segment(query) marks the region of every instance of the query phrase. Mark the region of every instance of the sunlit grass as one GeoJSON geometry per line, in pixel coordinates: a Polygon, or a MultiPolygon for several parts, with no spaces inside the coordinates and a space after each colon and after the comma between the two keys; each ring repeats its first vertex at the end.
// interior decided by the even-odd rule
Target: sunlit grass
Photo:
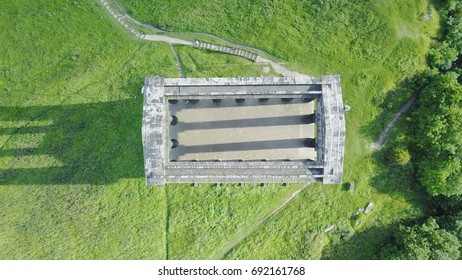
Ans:
{"type": "MultiPolygon", "coordinates": [[[[2,44],[0,60],[0,156],[2,163],[0,170],[0,259],[164,259],[211,258],[260,221],[301,186],[297,185],[244,186],[226,185],[218,187],[206,184],[195,187],[185,184],[150,188],[145,185],[141,139],[142,96],[139,91],[146,76],[178,77],[175,61],[168,44],[136,40],[94,1],[21,1],[0,2],[0,40],[2,44]],[[30,159],[20,168],[12,162],[30,159]]],[[[399,80],[423,68],[429,39],[437,27],[436,12],[430,21],[422,21],[422,14],[430,7],[426,1],[384,1],[385,5],[346,1],[336,3],[324,13],[309,9],[299,1],[276,1],[273,8],[266,1],[230,2],[226,6],[220,1],[158,1],[155,6],[148,1],[123,0],[135,17],[180,31],[205,31],[264,49],[293,68],[313,75],[340,74],[345,103],[353,108],[346,113],[347,135],[344,182],[354,181],[357,189],[350,194],[339,186],[311,185],[278,214],[266,222],[225,257],[230,258],[368,258],[371,251],[355,250],[356,239],[347,242],[339,238],[341,230],[357,235],[370,250],[386,235],[387,225],[421,215],[425,203],[412,187],[413,182],[406,172],[395,173],[367,148],[385,122],[378,118],[384,110],[380,106],[399,80]],[[351,213],[371,201],[375,204],[373,211],[362,218],[359,226],[352,225],[351,213]],[[324,234],[323,230],[333,223],[337,228],[330,234],[324,234]]],[[[265,66],[237,57],[186,47],[175,47],[188,77],[273,75],[262,72],[265,66]]],[[[397,98],[394,109],[405,101],[397,98]]]]}

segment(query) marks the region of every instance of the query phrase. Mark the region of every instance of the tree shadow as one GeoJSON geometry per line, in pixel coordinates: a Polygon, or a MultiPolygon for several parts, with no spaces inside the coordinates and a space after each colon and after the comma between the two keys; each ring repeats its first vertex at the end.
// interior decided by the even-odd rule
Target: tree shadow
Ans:
{"type": "MultiPolygon", "coordinates": [[[[395,195],[399,194],[404,195],[407,199],[421,202],[426,199],[426,195],[424,191],[418,187],[418,183],[415,178],[414,169],[412,162],[409,163],[404,166],[396,165],[387,158],[392,153],[392,149],[385,147],[373,153],[372,156],[374,163],[379,171],[375,176],[371,178],[370,183],[374,188],[380,192],[395,195]]],[[[400,142],[390,138],[391,145],[398,146],[400,142]]]]}
{"type": "MultiPolygon", "coordinates": [[[[413,123],[406,118],[412,118],[412,106],[407,112],[403,113],[387,137],[386,145],[372,153],[372,163],[378,172],[370,179],[369,184],[379,192],[395,197],[402,197],[422,213],[428,211],[431,202],[425,192],[420,187],[415,177],[415,173],[412,161],[404,166],[397,165],[390,158],[393,147],[403,147],[413,152],[413,123]]],[[[396,217],[395,222],[390,224],[371,227],[362,231],[358,229],[355,235],[344,238],[337,236],[331,238],[331,244],[323,250],[323,258],[330,259],[378,259],[380,250],[383,246],[392,241],[394,230],[401,224],[413,224],[416,220],[403,217],[396,217]]],[[[376,141],[380,133],[388,124],[393,117],[414,93],[419,92],[422,86],[417,81],[423,77],[419,74],[405,79],[397,85],[395,89],[387,93],[383,100],[376,100],[382,109],[381,113],[376,117],[374,121],[362,127],[361,133],[371,140],[376,141]]],[[[348,192],[348,185],[344,184],[342,189],[348,192]]]]}
{"type": "Polygon", "coordinates": [[[0,185],[85,184],[101,185],[113,183],[122,178],[144,178],[144,168],[141,136],[142,106],[142,99],[128,99],[120,101],[59,106],[8,107],[4,106],[0,107],[0,122],[12,124],[10,126],[0,128],[0,135],[8,139],[24,139],[19,147],[15,147],[15,141],[7,141],[0,150],[0,157],[8,157],[12,158],[6,168],[0,169],[0,185]],[[38,162],[31,162],[27,167],[28,161],[23,159],[40,158],[42,156],[54,159],[54,164],[43,167],[35,167],[38,162]],[[42,135],[41,140],[35,145],[28,147],[27,142],[31,134],[42,135]],[[18,162],[23,162],[18,167],[18,162]]]}
{"type": "Polygon", "coordinates": [[[394,241],[393,233],[397,230],[399,225],[412,225],[416,223],[416,220],[410,219],[408,220],[404,220],[387,225],[371,227],[363,231],[360,231],[352,235],[343,238],[338,234],[335,236],[331,236],[331,245],[324,248],[322,252],[322,259],[345,260],[373,260],[380,259],[380,253],[383,247],[394,241]]]}
{"type": "MultiPolygon", "coordinates": [[[[440,11],[446,8],[448,4],[448,1],[442,0],[429,0],[430,5],[434,7],[437,11],[440,11]]],[[[437,38],[442,36],[444,35],[444,30],[446,30],[447,23],[444,17],[440,16],[438,20],[439,24],[438,24],[440,27],[438,31],[437,38]]],[[[435,39],[437,39],[436,38],[432,38],[435,39]]]]}
{"type": "Polygon", "coordinates": [[[369,184],[376,190],[381,193],[390,195],[393,197],[402,197],[408,203],[422,212],[426,212],[431,202],[425,190],[420,185],[416,178],[415,173],[414,158],[411,156],[410,162],[403,166],[398,164],[393,160],[394,148],[399,147],[408,150],[414,155],[414,141],[413,134],[414,124],[405,119],[412,114],[411,109],[400,117],[402,118],[396,122],[396,128],[389,133],[388,137],[387,144],[380,149],[373,152],[371,156],[373,165],[377,171],[375,175],[370,179],[369,184]]]}
{"type": "Polygon", "coordinates": [[[381,133],[389,123],[393,117],[412,96],[419,88],[416,84],[416,80],[420,75],[416,75],[405,79],[396,85],[394,89],[389,91],[382,96],[373,96],[373,103],[381,109],[381,112],[370,122],[361,127],[360,133],[372,141],[376,141],[381,133]]]}
{"type": "MultiPolygon", "coordinates": [[[[413,110],[415,105],[412,105],[407,111],[403,113],[395,124],[395,126],[389,133],[383,147],[373,152],[372,156],[374,164],[379,172],[372,178],[370,183],[380,192],[391,194],[399,194],[403,195],[410,200],[417,200],[424,203],[429,202],[425,191],[421,189],[416,179],[412,156],[416,156],[414,133],[415,124],[413,121],[413,110]],[[399,147],[409,151],[411,155],[410,162],[403,166],[394,163],[391,156],[394,148],[399,147]]],[[[383,102],[382,107],[391,109],[384,109],[381,115],[377,117],[376,121],[381,127],[385,127],[400,108],[405,103],[414,95],[418,95],[429,82],[427,72],[422,72],[401,82],[396,89],[387,96],[383,102]]],[[[377,125],[370,124],[363,130],[370,132],[374,130],[372,127],[377,125]]],[[[376,132],[377,139],[380,132],[376,132]]]]}

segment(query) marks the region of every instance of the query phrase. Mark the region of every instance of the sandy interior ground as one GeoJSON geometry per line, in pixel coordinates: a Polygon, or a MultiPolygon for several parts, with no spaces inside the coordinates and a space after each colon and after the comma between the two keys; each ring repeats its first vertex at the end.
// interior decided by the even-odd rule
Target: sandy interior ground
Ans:
{"type": "Polygon", "coordinates": [[[170,139],[177,139],[179,146],[170,150],[169,160],[185,161],[196,160],[200,161],[231,160],[316,160],[316,151],[311,143],[308,148],[304,145],[307,139],[313,140],[315,133],[315,124],[308,120],[308,115],[314,115],[314,101],[305,102],[300,98],[294,98],[291,102],[285,103],[279,98],[271,98],[264,104],[255,99],[246,99],[244,103],[239,104],[233,99],[222,99],[221,104],[215,104],[209,99],[201,99],[197,105],[181,100],[176,104],[169,104],[170,114],[176,116],[178,124],[169,126],[169,133],[170,139]]]}

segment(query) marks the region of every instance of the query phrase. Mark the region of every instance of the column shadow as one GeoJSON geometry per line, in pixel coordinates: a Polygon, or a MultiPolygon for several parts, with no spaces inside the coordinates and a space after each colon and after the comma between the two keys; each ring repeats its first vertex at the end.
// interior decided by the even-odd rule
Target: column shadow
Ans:
{"type": "Polygon", "coordinates": [[[141,135],[142,107],[142,99],[130,99],[121,101],[60,106],[0,107],[0,122],[11,125],[0,125],[0,135],[10,140],[0,149],[0,157],[10,157],[8,162],[4,159],[3,169],[0,169],[0,185],[90,184],[99,185],[113,183],[122,178],[144,178],[144,168],[141,135]],[[27,160],[18,166],[17,162],[27,158],[36,158],[45,155],[52,158],[60,164],[43,167],[33,167],[38,164],[32,161],[29,168],[27,160]],[[15,147],[15,143],[12,139],[27,141],[27,137],[33,134],[42,134],[41,140],[32,147],[15,147]],[[32,125],[35,123],[45,123],[46,125],[32,125]],[[30,123],[30,126],[23,123],[30,123]]]}

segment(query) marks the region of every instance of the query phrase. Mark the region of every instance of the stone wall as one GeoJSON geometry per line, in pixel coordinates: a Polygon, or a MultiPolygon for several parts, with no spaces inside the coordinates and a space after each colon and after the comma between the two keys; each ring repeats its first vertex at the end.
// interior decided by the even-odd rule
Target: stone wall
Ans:
{"type": "Polygon", "coordinates": [[[343,157],[345,141],[345,125],[343,113],[343,104],[339,76],[321,76],[320,78],[312,77],[257,77],[235,78],[216,78],[178,79],[172,78],[166,79],[159,77],[147,78],[143,90],[145,97],[143,123],[143,139],[147,184],[180,183],[272,183],[308,183],[318,181],[328,184],[340,184],[343,176],[343,157]],[[316,114],[318,160],[311,161],[286,162],[282,161],[264,162],[168,162],[168,135],[167,131],[168,99],[196,98],[205,99],[213,97],[219,98],[220,94],[224,98],[233,98],[234,94],[238,98],[285,98],[305,95],[318,100],[316,114]],[[263,90],[259,93],[245,91],[260,85],[263,90]],[[268,92],[268,85],[276,87],[274,91],[268,92]],[[299,91],[300,87],[306,87],[305,92],[299,91]],[[193,90],[198,86],[200,91],[193,90]]]}

